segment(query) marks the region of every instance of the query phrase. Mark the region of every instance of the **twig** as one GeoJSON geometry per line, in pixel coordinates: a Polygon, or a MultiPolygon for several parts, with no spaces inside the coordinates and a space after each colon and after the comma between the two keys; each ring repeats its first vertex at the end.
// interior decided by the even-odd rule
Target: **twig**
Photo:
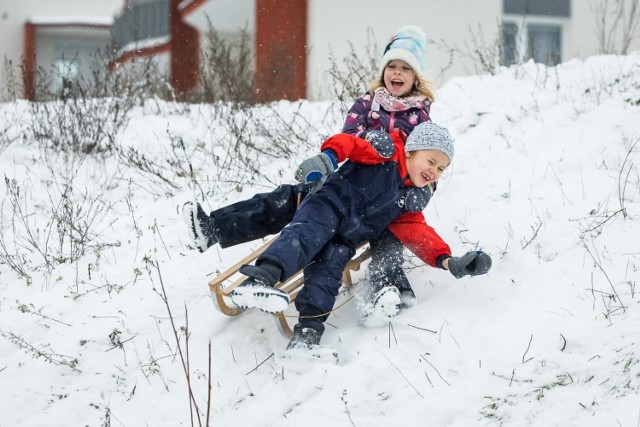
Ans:
{"type": "MultiPolygon", "coordinates": [[[[197,405],[189,379],[190,377],[187,367],[188,365],[183,354],[173,316],[169,305],[167,296],[158,262],[155,260],[155,266],[157,270],[162,291],[162,297],[168,312],[173,334],[177,344],[177,347],[187,382],[190,402],[195,408],[197,414],[201,413],[200,412],[197,405]]],[[[202,425],[199,415],[197,418],[199,426],[203,426],[202,425]]]]}
{"type": "Polygon", "coordinates": [[[619,302],[624,314],[626,313],[626,309],[613,284],[606,272],[600,263],[595,257],[586,244],[583,240],[583,245],[588,254],[590,255],[594,263],[599,269],[603,274],[610,285],[614,294],[619,302]]]}
{"type": "MultiPolygon", "coordinates": [[[[188,384],[191,384],[190,369],[189,343],[189,334],[188,313],[187,308],[185,303],[185,344],[186,364],[187,380],[188,384]]],[[[192,400],[189,398],[190,408],[191,423],[193,427],[193,409],[192,400]]]]}
{"type": "Polygon", "coordinates": [[[209,340],[208,347],[208,380],[207,385],[208,389],[207,396],[207,404],[206,423],[206,427],[209,427],[210,423],[211,396],[212,384],[211,386],[212,373],[211,369],[212,365],[211,346],[211,340],[209,340]]]}
{"type": "Polygon", "coordinates": [[[437,331],[432,330],[425,328],[420,327],[409,324],[407,324],[407,326],[412,327],[416,329],[426,331],[435,334],[437,334],[437,331]]]}
{"type": "Polygon", "coordinates": [[[257,365],[257,366],[250,371],[245,374],[246,375],[247,375],[255,371],[263,364],[268,360],[273,357],[274,357],[274,353],[272,352],[268,357],[258,364],[257,365]]]}
{"type": "Polygon", "coordinates": [[[523,354],[522,358],[522,362],[523,364],[532,359],[533,358],[530,358],[525,361],[526,354],[527,354],[530,348],[531,343],[533,338],[533,333],[530,338],[529,342],[524,354],[523,354]]]}
{"type": "Polygon", "coordinates": [[[351,423],[351,425],[355,427],[355,425],[352,419],[347,405],[348,403],[346,399],[347,390],[343,390],[343,395],[342,393],[341,399],[344,403],[345,407],[345,410],[351,423]]]}
{"type": "Polygon", "coordinates": [[[104,351],[106,352],[110,351],[116,348],[123,348],[123,344],[135,338],[138,335],[135,335],[131,337],[130,338],[123,341],[119,341],[118,339],[118,343],[112,347],[104,351]]]}
{"type": "Polygon", "coordinates": [[[627,217],[626,209],[625,204],[625,194],[629,176],[632,170],[633,164],[629,165],[629,169],[626,174],[624,178],[624,186],[622,183],[622,177],[623,173],[631,154],[634,150],[636,146],[640,141],[640,138],[632,144],[630,148],[627,152],[624,160],[619,172],[618,179],[618,196],[622,213],[625,218],[627,217]]]}
{"type": "Polygon", "coordinates": [[[425,375],[428,381],[432,387],[433,389],[434,387],[434,386],[429,377],[426,371],[425,370],[425,375]]]}
{"type": "Polygon", "coordinates": [[[564,351],[565,350],[567,345],[567,341],[565,337],[564,338],[563,334],[560,334],[560,335],[563,340],[563,345],[561,349],[561,351],[564,351]]]}
{"type": "Polygon", "coordinates": [[[4,330],[0,330],[0,334],[20,348],[33,355],[34,358],[42,358],[47,362],[57,365],[64,365],[77,372],[82,372],[77,366],[79,362],[77,358],[73,358],[65,355],[53,352],[54,351],[48,352],[42,349],[36,347],[27,342],[25,339],[11,332],[5,332],[4,330]]]}
{"type": "Polygon", "coordinates": [[[398,344],[397,337],[396,337],[394,329],[391,321],[389,321],[389,348],[391,348],[391,337],[392,333],[396,344],[397,346],[398,344]]]}
{"type": "Polygon", "coordinates": [[[510,384],[513,382],[519,383],[521,382],[530,383],[534,382],[531,380],[519,380],[515,379],[513,373],[511,377],[507,377],[503,375],[497,374],[494,372],[492,372],[491,375],[500,378],[511,381],[510,382],[510,384]]]}
{"type": "Polygon", "coordinates": [[[424,399],[424,397],[406,377],[398,367],[392,363],[390,359],[383,353],[382,352],[383,357],[396,369],[405,380],[414,390],[420,397],[424,399]]]}
{"type": "Polygon", "coordinates": [[[436,372],[443,382],[448,385],[451,386],[442,376],[436,367],[423,356],[425,355],[420,355],[422,359],[426,361],[436,372]]]}
{"type": "Polygon", "coordinates": [[[523,250],[527,248],[536,238],[542,226],[542,220],[538,217],[536,222],[536,226],[531,226],[533,233],[530,239],[526,241],[524,239],[521,239],[521,249],[523,250]]]}

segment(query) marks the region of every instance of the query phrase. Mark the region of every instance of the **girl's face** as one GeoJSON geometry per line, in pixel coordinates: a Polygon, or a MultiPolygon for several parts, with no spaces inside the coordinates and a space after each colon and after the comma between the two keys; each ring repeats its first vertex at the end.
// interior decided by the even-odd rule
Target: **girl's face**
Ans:
{"type": "Polygon", "coordinates": [[[426,149],[406,153],[406,165],[409,176],[414,186],[421,188],[433,182],[437,181],[446,168],[449,166],[450,161],[448,156],[441,151],[426,149]]]}
{"type": "Polygon", "coordinates": [[[415,80],[415,75],[413,69],[405,62],[401,60],[392,60],[385,67],[383,75],[384,84],[387,90],[393,95],[399,97],[407,96],[411,93],[415,80]]]}

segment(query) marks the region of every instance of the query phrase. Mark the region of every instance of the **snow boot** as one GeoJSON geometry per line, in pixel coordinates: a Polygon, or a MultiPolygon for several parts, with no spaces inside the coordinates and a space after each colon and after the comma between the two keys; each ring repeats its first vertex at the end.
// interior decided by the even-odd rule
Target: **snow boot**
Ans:
{"type": "Polygon", "coordinates": [[[287,347],[287,350],[298,348],[301,348],[310,350],[319,345],[323,333],[325,329],[324,324],[319,320],[314,319],[310,320],[305,319],[294,326],[293,335],[287,347]]]}
{"type": "Polygon", "coordinates": [[[325,328],[323,322],[315,318],[313,319],[302,319],[299,323],[294,326],[293,335],[281,358],[285,363],[288,369],[300,373],[308,373],[309,367],[308,362],[338,364],[339,360],[338,353],[332,347],[324,345],[320,345],[320,341],[325,328]]]}
{"type": "Polygon", "coordinates": [[[379,290],[374,297],[373,302],[372,314],[379,317],[391,318],[397,315],[402,305],[401,298],[401,294],[397,287],[393,286],[386,286],[379,290]]]}
{"type": "Polygon", "coordinates": [[[239,307],[247,309],[250,308],[257,308],[268,313],[277,313],[283,311],[289,306],[290,302],[289,294],[282,290],[274,287],[277,282],[281,279],[282,272],[279,267],[268,262],[264,262],[258,266],[250,265],[245,265],[240,268],[239,272],[249,277],[230,293],[231,300],[239,307]]]}
{"type": "Polygon", "coordinates": [[[383,286],[378,292],[373,293],[370,302],[366,303],[363,309],[362,316],[359,322],[362,326],[369,327],[378,327],[386,325],[392,317],[397,315],[402,305],[400,291],[394,286],[383,286]]]}
{"type": "Polygon", "coordinates": [[[400,294],[400,300],[401,302],[400,309],[404,309],[409,308],[415,305],[417,301],[416,296],[410,284],[406,281],[401,283],[396,284],[395,287],[399,290],[400,294]]]}
{"type": "Polygon", "coordinates": [[[184,203],[182,210],[183,218],[188,228],[190,237],[195,247],[202,253],[219,241],[218,232],[214,218],[206,214],[199,203],[191,201],[184,203]]]}

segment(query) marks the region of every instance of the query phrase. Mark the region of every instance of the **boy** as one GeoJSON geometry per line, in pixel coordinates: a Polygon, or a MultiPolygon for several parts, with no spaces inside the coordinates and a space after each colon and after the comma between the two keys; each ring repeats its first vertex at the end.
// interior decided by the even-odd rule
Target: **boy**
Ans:
{"type": "MultiPolygon", "coordinates": [[[[323,324],[333,307],[341,282],[342,271],[353,255],[358,244],[378,236],[387,226],[400,227],[413,237],[414,247],[407,245],[428,264],[450,270],[455,277],[487,273],[491,265],[491,257],[481,252],[470,252],[460,258],[452,257],[449,247],[424,220],[421,212],[427,204],[432,193],[431,187],[450,164],[454,153],[453,141],[445,128],[431,122],[424,122],[416,127],[408,138],[400,130],[390,134],[378,133],[364,139],[348,134],[338,134],[325,141],[321,148],[321,162],[329,162],[334,166],[349,158],[339,169],[329,175],[322,187],[304,199],[289,225],[284,228],[280,236],[258,259],[255,266],[245,265],[239,271],[249,277],[231,293],[231,300],[242,308],[257,308],[273,314],[286,309],[290,303],[288,294],[273,287],[277,282],[287,278],[303,267],[305,283],[296,300],[296,307],[301,315],[288,348],[303,347],[310,348],[319,344],[324,328],[323,324]]],[[[377,293],[374,303],[384,300],[388,315],[395,315],[400,307],[399,291],[393,286],[386,286],[377,293]]],[[[196,218],[192,218],[191,227],[198,229],[196,218]]]]}

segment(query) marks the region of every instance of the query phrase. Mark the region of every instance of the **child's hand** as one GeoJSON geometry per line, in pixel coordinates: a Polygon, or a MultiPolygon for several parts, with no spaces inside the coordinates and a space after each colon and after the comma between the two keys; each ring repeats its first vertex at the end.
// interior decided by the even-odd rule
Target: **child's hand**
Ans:
{"type": "Polygon", "coordinates": [[[492,263],[491,257],[487,254],[481,251],[471,251],[460,257],[452,257],[447,260],[449,265],[445,265],[454,277],[459,278],[469,275],[473,276],[485,274],[490,270],[492,263]]]}
{"type": "Polygon", "coordinates": [[[381,157],[386,158],[391,158],[395,152],[395,148],[391,136],[387,133],[383,131],[376,130],[372,130],[365,133],[363,137],[376,151],[381,157]]]}
{"type": "Polygon", "coordinates": [[[335,156],[328,150],[324,150],[324,151],[303,161],[297,169],[296,171],[295,178],[298,182],[305,183],[320,181],[324,181],[328,175],[337,169],[337,162],[335,156]]]}
{"type": "Polygon", "coordinates": [[[427,185],[427,186],[420,188],[413,187],[408,190],[405,195],[404,208],[409,212],[419,212],[425,209],[429,202],[432,195],[432,189],[431,185],[427,185]]]}

